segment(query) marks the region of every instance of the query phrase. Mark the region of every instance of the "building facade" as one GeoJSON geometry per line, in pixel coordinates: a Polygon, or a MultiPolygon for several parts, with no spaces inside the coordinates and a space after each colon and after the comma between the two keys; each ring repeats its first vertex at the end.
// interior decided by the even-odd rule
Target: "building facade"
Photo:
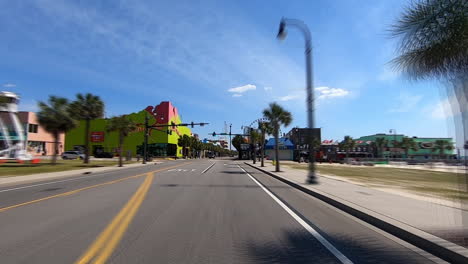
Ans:
{"type": "MultiPolygon", "coordinates": [[[[278,142],[279,148],[279,160],[293,160],[294,156],[294,144],[288,138],[282,137],[283,138],[279,138],[278,142]]],[[[275,152],[275,140],[274,138],[270,138],[267,142],[265,146],[265,155],[271,160],[276,159],[275,152]]]]}
{"type": "Polygon", "coordinates": [[[356,149],[357,152],[365,152],[374,157],[381,156],[384,158],[397,158],[420,159],[433,159],[446,158],[453,159],[457,157],[453,150],[445,150],[441,153],[443,157],[440,157],[440,151],[435,149],[435,142],[438,140],[442,140],[446,141],[453,146],[455,145],[452,138],[413,137],[411,137],[415,142],[417,147],[416,150],[410,149],[408,151],[408,156],[406,156],[404,149],[398,147],[398,143],[406,136],[402,134],[373,134],[375,135],[364,136],[356,139],[357,146],[356,149]],[[388,142],[382,153],[378,153],[377,149],[373,143],[378,138],[385,138],[388,142]],[[397,145],[393,143],[397,141],[397,145]]]}
{"type": "Polygon", "coordinates": [[[285,134],[285,138],[288,138],[292,142],[294,151],[293,154],[293,160],[298,161],[301,156],[308,156],[310,140],[310,136],[312,136],[312,140],[316,141],[321,142],[321,128],[300,128],[296,127],[291,129],[288,133],[285,134]]]}
{"type": "MultiPolygon", "coordinates": [[[[153,128],[149,130],[147,155],[155,157],[182,157],[182,148],[177,145],[179,137],[192,134],[188,127],[178,126],[171,126],[171,124],[178,124],[182,123],[177,108],[173,106],[171,102],[165,101],[154,107],[150,105],[140,112],[128,114],[127,117],[137,124],[137,129],[129,134],[125,139],[123,146],[123,154],[130,156],[142,155],[143,151],[145,115],[149,118],[149,125],[168,125],[164,127],[153,128]]],[[[118,153],[118,132],[108,132],[106,129],[109,119],[97,119],[91,121],[90,138],[90,153],[93,155],[102,152],[118,153]]],[[[65,145],[65,150],[78,150],[84,148],[85,128],[85,122],[81,121],[78,127],[68,132],[66,136],[65,145]]]]}
{"type": "MultiPolygon", "coordinates": [[[[26,149],[28,153],[34,156],[53,155],[54,151],[54,140],[53,136],[44,129],[39,123],[37,119],[37,115],[33,112],[28,112],[20,111],[17,115],[19,120],[23,127],[24,135],[26,139],[26,149]]],[[[12,127],[13,125],[8,114],[4,112],[0,113],[2,119],[5,123],[6,128],[9,133],[9,138],[14,141],[19,140],[12,127]]],[[[58,149],[60,155],[64,150],[65,136],[62,132],[59,136],[58,149]]],[[[4,136],[0,130],[0,139],[3,144],[4,136]]]]}

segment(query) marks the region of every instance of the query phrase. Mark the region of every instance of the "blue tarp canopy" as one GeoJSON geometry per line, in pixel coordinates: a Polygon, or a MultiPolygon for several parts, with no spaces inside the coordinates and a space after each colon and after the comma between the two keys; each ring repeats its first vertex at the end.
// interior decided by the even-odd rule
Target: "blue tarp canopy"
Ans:
{"type": "MultiPolygon", "coordinates": [[[[294,148],[294,144],[287,138],[281,137],[283,138],[279,138],[279,149],[289,149],[293,150],[294,148]]],[[[275,140],[274,138],[270,138],[265,146],[265,149],[274,149],[275,147],[275,140]]]]}

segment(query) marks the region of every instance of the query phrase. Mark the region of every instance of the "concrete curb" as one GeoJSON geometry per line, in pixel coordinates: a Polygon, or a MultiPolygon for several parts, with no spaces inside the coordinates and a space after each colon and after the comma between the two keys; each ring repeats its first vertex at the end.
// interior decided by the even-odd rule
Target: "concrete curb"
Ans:
{"type": "Polygon", "coordinates": [[[382,215],[353,203],[319,190],[306,188],[300,184],[282,177],[274,173],[265,170],[244,162],[247,165],[273,177],[274,178],[321,200],[374,226],[424,250],[442,259],[451,263],[459,263],[461,264],[468,263],[468,249],[455,244],[398,221],[389,217],[382,215]]]}

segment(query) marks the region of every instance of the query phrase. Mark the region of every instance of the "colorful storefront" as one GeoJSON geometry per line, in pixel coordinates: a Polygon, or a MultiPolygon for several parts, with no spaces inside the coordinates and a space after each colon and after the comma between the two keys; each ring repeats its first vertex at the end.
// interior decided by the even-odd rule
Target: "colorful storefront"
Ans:
{"type": "MultiPolygon", "coordinates": [[[[171,102],[165,101],[154,107],[150,106],[140,112],[128,114],[127,117],[132,120],[137,124],[137,129],[124,139],[123,153],[134,157],[138,154],[142,155],[142,149],[144,138],[144,128],[145,116],[149,116],[149,125],[156,125],[180,124],[181,120],[176,107],[171,104],[171,102]]],[[[182,157],[182,148],[177,145],[178,138],[183,135],[191,135],[191,130],[187,127],[168,126],[150,129],[148,139],[148,153],[150,156],[167,157],[182,157]]],[[[107,132],[106,129],[108,119],[97,119],[90,122],[90,153],[93,155],[104,152],[118,153],[118,132],[107,132]]],[[[66,133],[65,150],[83,149],[85,136],[85,122],[81,121],[78,127],[66,133]]]]}

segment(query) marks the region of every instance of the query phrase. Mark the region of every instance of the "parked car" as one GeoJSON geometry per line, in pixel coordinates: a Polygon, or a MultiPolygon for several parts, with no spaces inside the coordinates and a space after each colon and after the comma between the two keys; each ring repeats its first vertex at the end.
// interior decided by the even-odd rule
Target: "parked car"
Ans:
{"type": "Polygon", "coordinates": [[[209,153],[208,156],[209,159],[214,159],[215,158],[215,154],[213,153],[209,153]]]}
{"type": "Polygon", "coordinates": [[[82,153],[78,151],[64,151],[61,156],[63,160],[70,159],[84,159],[85,155],[82,153]]]}

